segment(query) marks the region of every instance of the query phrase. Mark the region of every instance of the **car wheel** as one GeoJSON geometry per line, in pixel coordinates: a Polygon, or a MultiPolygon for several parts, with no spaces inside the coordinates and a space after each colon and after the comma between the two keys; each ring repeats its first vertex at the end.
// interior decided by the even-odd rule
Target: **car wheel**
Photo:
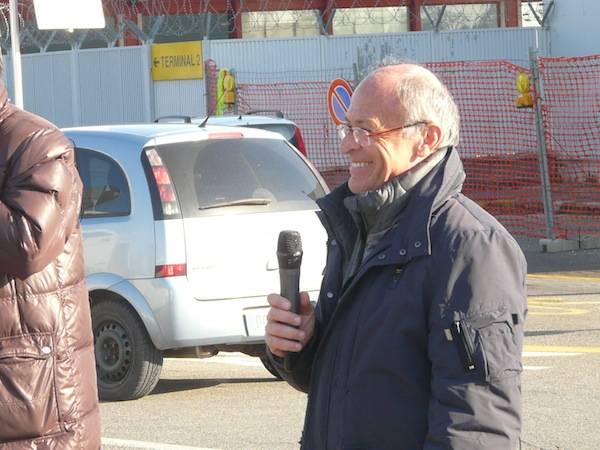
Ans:
{"type": "Polygon", "coordinates": [[[132,308],[122,300],[105,300],[92,304],[92,317],[99,397],[103,400],[128,400],[142,397],[153,390],[159,379],[163,359],[162,354],[153,344],[142,322],[132,308]]]}
{"type": "Polygon", "coordinates": [[[269,372],[279,380],[282,380],[282,378],[278,372],[275,367],[267,356],[268,355],[263,355],[259,357],[263,365],[267,370],[269,372]]]}

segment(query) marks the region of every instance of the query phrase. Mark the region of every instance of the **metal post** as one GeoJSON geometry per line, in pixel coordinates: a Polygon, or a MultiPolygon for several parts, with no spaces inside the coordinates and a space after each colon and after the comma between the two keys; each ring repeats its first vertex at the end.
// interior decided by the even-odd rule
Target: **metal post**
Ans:
{"type": "Polygon", "coordinates": [[[24,104],[23,99],[22,74],[21,60],[20,47],[19,32],[18,17],[17,0],[10,0],[9,4],[10,14],[11,49],[11,56],[13,72],[14,100],[14,104],[19,108],[23,108],[24,104]]]}
{"type": "Polygon", "coordinates": [[[541,88],[537,52],[534,48],[530,48],[529,51],[531,72],[533,84],[535,88],[535,100],[536,126],[539,156],[538,154],[542,186],[542,196],[545,216],[546,228],[546,237],[553,240],[554,221],[550,181],[547,152],[545,142],[544,123],[542,114],[541,97],[541,88]]]}

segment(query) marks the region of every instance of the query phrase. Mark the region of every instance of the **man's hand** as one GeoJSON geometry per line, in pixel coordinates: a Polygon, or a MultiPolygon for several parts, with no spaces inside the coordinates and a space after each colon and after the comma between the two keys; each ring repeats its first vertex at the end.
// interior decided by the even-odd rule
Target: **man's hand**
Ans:
{"type": "Polygon", "coordinates": [[[271,352],[278,357],[283,357],[288,352],[300,352],[313,335],[315,326],[315,318],[314,307],[310,302],[308,293],[300,292],[300,314],[295,314],[290,311],[291,305],[289,300],[277,294],[270,294],[268,297],[268,302],[271,306],[267,318],[267,324],[265,328],[265,341],[271,352]]]}

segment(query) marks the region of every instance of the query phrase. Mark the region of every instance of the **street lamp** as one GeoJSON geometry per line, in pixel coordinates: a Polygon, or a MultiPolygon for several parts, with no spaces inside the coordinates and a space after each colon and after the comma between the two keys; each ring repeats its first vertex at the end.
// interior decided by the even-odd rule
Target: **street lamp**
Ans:
{"type": "MultiPolygon", "coordinates": [[[[62,29],[63,30],[105,28],[105,20],[101,0],[33,0],[37,25],[39,30],[62,29]]],[[[11,56],[13,69],[14,89],[14,104],[23,109],[23,97],[22,74],[19,33],[17,0],[10,0],[9,4],[10,12],[11,56]]]]}

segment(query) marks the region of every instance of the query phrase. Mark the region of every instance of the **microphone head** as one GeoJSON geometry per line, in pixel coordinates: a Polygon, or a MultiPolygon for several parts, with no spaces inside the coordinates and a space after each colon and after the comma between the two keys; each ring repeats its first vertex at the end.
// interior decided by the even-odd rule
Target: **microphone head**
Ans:
{"type": "Polygon", "coordinates": [[[278,240],[277,255],[280,268],[287,269],[299,268],[302,256],[302,246],[300,234],[299,232],[291,230],[285,230],[280,232],[278,240]]]}

